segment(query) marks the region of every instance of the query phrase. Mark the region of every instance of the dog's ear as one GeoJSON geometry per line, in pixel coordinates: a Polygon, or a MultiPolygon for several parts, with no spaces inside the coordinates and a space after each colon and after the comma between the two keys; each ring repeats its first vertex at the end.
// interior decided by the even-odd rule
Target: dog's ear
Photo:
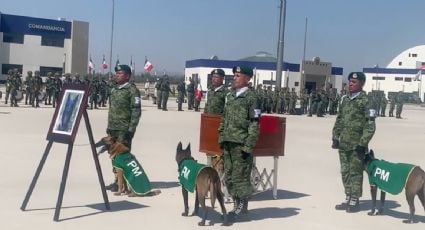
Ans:
{"type": "Polygon", "coordinates": [[[177,148],[178,153],[180,151],[182,151],[182,144],[183,143],[179,142],[177,148]]]}
{"type": "Polygon", "coordinates": [[[371,159],[375,159],[374,152],[372,149],[369,151],[369,154],[371,159]]]}
{"type": "Polygon", "coordinates": [[[185,149],[185,151],[190,151],[191,147],[190,141],[189,143],[185,149]]]}

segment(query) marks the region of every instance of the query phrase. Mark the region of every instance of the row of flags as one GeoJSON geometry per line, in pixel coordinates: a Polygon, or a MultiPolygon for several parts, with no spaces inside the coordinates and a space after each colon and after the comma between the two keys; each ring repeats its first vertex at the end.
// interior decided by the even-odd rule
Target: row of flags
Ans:
{"type": "MultiPolygon", "coordinates": [[[[152,63],[145,57],[144,69],[146,72],[150,72],[152,71],[154,67],[152,63]]],[[[95,68],[95,65],[92,60],[91,56],[90,55],[88,66],[88,70],[90,74],[95,68]]],[[[108,64],[107,63],[104,54],[102,62],[101,67],[102,70],[106,70],[108,68],[108,64]]],[[[132,70],[133,72],[135,68],[135,64],[133,61],[131,56],[130,66],[132,70]]],[[[119,65],[120,63],[119,59],[117,57],[117,60],[115,66],[119,65]]]]}

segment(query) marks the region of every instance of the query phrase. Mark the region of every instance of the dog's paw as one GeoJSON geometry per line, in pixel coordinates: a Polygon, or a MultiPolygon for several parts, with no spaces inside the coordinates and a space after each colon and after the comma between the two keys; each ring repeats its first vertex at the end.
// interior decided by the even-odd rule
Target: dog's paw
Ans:
{"type": "Polygon", "coordinates": [[[407,220],[403,220],[403,223],[407,224],[411,224],[414,223],[413,219],[409,219],[407,220]]]}
{"type": "Polygon", "coordinates": [[[205,221],[200,221],[198,224],[198,226],[205,226],[205,221]]]}
{"type": "Polygon", "coordinates": [[[376,214],[377,215],[384,215],[384,209],[382,208],[380,208],[376,214]]]}
{"type": "Polygon", "coordinates": [[[377,213],[375,213],[375,209],[374,209],[367,213],[369,216],[373,216],[377,213]]]}
{"type": "Polygon", "coordinates": [[[192,216],[197,216],[198,214],[198,210],[194,210],[191,215],[192,216]]]}
{"type": "Polygon", "coordinates": [[[188,212],[186,211],[180,214],[183,216],[188,216],[188,212]]]}
{"type": "Polygon", "coordinates": [[[113,195],[117,196],[121,196],[121,192],[117,192],[113,193],[113,195]]]}

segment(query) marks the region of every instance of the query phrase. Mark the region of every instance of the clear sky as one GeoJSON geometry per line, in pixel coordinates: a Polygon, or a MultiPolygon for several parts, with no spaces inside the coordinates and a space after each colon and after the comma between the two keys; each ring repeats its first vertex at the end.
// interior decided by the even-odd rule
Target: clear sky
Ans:
{"type": "MultiPolygon", "coordinates": [[[[141,70],[146,56],[154,64],[156,72],[184,72],[185,61],[200,58],[208,58],[215,55],[224,60],[234,60],[254,55],[258,51],[266,51],[276,56],[278,35],[279,9],[280,0],[115,0],[115,26],[113,56],[113,63],[118,55],[121,63],[129,63],[131,55],[136,63],[136,70],[141,70]]],[[[332,62],[334,66],[343,67],[345,76],[350,71],[360,70],[364,67],[372,67],[377,64],[383,68],[399,53],[414,46],[425,44],[425,0],[419,0],[293,0],[287,0],[284,57],[285,62],[299,63],[303,55],[305,17],[308,17],[308,31],[306,60],[318,56],[324,61],[332,62]]],[[[112,0],[0,0],[1,13],[54,19],[61,17],[71,20],[81,20],[90,22],[89,54],[99,67],[104,53],[109,63],[111,24],[112,0]]]]}

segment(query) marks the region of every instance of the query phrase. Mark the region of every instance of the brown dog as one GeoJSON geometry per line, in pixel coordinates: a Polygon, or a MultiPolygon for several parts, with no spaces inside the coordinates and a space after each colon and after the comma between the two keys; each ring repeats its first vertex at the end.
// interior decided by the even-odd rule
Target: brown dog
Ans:
{"type": "Polygon", "coordinates": [[[148,196],[160,194],[160,190],[151,190],[149,181],[142,167],[133,154],[129,153],[129,148],[122,143],[118,142],[116,138],[109,136],[103,138],[98,142],[96,143],[95,147],[103,147],[99,152],[99,154],[107,150],[113,162],[113,165],[116,170],[114,171],[118,186],[118,190],[113,195],[119,195],[126,194],[131,197],[138,196],[148,196]]]}
{"type": "Polygon", "coordinates": [[[204,165],[198,164],[191,155],[190,143],[185,149],[182,149],[182,143],[179,142],[177,149],[175,158],[179,168],[179,180],[182,185],[182,192],[184,203],[184,211],[181,216],[188,216],[189,209],[188,204],[188,191],[196,191],[195,207],[192,215],[198,215],[199,205],[200,204],[203,211],[202,220],[197,225],[204,226],[208,211],[205,202],[206,197],[209,191],[210,193],[211,205],[214,206],[215,200],[218,199],[223,216],[223,225],[228,225],[226,207],[225,209],[223,195],[221,191],[221,185],[220,178],[217,172],[214,168],[204,165]]]}
{"type": "MultiPolygon", "coordinates": [[[[394,164],[398,167],[398,165],[406,165],[411,168],[408,172],[406,182],[404,186],[406,198],[409,206],[410,212],[409,219],[402,222],[406,223],[413,223],[415,214],[414,199],[417,194],[425,210],[425,173],[419,166],[415,166],[406,164],[394,164]]],[[[382,183],[388,182],[392,182],[390,178],[399,178],[396,172],[392,172],[388,170],[385,170],[376,163],[377,159],[375,158],[373,150],[370,150],[368,154],[359,157],[363,160],[364,165],[369,177],[374,177],[379,179],[377,180],[385,181],[382,183]],[[376,166],[370,167],[372,163],[376,166]]],[[[382,184],[377,184],[371,183],[372,206],[371,211],[367,214],[372,215],[382,215],[384,212],[385,192],[384,190],[388,191],[390,185],[382,184]],[[380,207],[376,209],[377,188],[381,188],[380,207]]],[[[391,164],[391,163],[383,161],[384,163],[391,164]]],[[[397,193],[391,192],[395,195],[397,193]]],[[[402,191],[399,188],[398,191],[402,191]]]]}

